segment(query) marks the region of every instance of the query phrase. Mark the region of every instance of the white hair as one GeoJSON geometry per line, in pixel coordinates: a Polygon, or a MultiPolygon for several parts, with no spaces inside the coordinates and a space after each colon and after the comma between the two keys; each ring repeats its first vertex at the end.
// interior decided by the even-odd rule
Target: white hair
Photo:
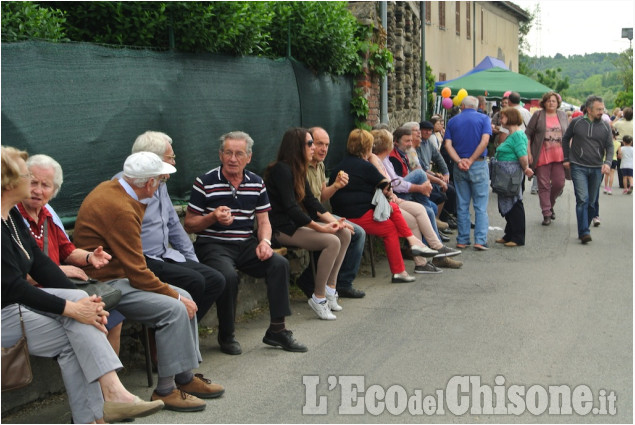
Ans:
{"type": "Polygon", "coordinates": [[[401,126],[410,129],[411,131],[414,130],[420,130],[420,125],[418,122],[413,122],[407,122],[401,126]]]}
{"type": "Polygon", "coordinates": [[[476,110],[478,106],[478,100],[476,97],[472,96],[467,96],[463,99],[462,104],[465,108],[472,109],[476,110]]]}
{"type": "Polygon", "coordinates": [[[63,172],[60,164],[50,156],[42,154],[37,154],[28,158],[26,162],[27,167],[31,172],[31,167],[35,166],[54,170],[53,171],[53,179],[54,191],[51,199],[55,197],[58,193],[61,188],[63,181],[63,172]]]}
{"type": "Polygon", "coordinates": [[[135,141],[132,148],[132,153],[142,152],[145,151],[154,153],[162,159],[167,149],[167,145],[172,143],[172,139],[165,133],[154,131],[146,131],[146,132],[138,136],[135,141]]]}

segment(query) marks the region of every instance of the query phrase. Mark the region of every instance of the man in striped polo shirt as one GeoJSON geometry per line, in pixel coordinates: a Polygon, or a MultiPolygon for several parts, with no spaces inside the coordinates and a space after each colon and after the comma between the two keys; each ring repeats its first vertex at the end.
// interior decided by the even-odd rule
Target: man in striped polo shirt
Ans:
{"type": "Polygon", "coordinates": [[[289,263],[285,258],[273,252],[271,245],[272,230],[268,216],[270,205],[264,182],[261,177],[245,169],[251,160],[253,139],[245,132],[235,131],[221,136],[219,154],[222,165],[196,178],[191,194],[185,219],[185,230],[198,234],[194,247],[199,260],[219,271],[225,276],[226,282],[225,290],[216,301],[219,324],[218,343],[225,354],[239,355],[242,351],[234,335],[234,325],[239,279],[238,270],[252,276],[265,278],[270,311],[271,323],[262,341],[267,344],[282,347],[285,351],[304,352],[308,349],[295,340],[292,334],[285,326],[285,317],[291,315],[289,299],[289,263]]]}

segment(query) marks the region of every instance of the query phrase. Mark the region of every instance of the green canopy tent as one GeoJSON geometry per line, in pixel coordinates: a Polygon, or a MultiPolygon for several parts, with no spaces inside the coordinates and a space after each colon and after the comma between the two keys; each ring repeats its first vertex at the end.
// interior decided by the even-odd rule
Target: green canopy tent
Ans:
{"type": "Polygon", "coordinates": [[[437,86],[436,90],[438,94],[446,87],[450,87],[454,96],[462,88],[466,90],[470,96],[476,96],[482,95],[489,99],[500,99],[506,91],[514,91],[518,92],[523,100],[540,99],[544,93],[552,90],[550,88],[526,76],[498,67],[494,67],[489,69],[467,75],[437,86]]]}

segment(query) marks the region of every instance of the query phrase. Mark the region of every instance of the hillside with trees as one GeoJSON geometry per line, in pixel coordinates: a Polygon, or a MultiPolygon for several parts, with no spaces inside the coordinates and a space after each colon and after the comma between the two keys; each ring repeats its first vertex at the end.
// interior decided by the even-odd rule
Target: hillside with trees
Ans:
{"type": "Polygon", "coordinates": [[[632,48],[622,53],[594,53],[590,54],[565,56],[557,53],[554,57],[534,57],[521,55],[521,72],[560,92],[564,101],[576,105],[582,104],[588,95],[594,94],[604,97],[606,107],[610,110],[617,106],[622,107],[632,105],[633,101],[632,86],[632,71],[633,67],[632,54],[632,48]]]}

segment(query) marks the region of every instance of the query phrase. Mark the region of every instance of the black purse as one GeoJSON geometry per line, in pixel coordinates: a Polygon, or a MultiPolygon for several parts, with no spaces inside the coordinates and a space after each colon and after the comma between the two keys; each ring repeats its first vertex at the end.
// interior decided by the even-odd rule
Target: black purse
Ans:
{"type": "Polygon", "coordinates": [[[492,190],[500,196],[511,197],[516,196],[519,192],[522,182],[524,174],[521,168],[510,174],[500,167],[499,163],[494,157],[490,161],[490,177],[492,190]]]}
{"type": "Polygon", "coordinates": [[[105,304],[105,310],[109,311],[117,307],[122,296],[121,291],[111,286],[106,282],[101,282],[91,278],[85,281],[79,279],[71,278],[69,279],[80,289],[84,291],[89,295],[95,295],[100,296],[105,304]]]}
{"type": "Polygon", "coordinates": [[[1,391],[3,392],[21,388],[31,383],[33,378],[23,320],[20,305],[18,305],[22,333],[22,337],[11,347],[2,347],[1,368],[1,391]]]}
{"type": "MultiPolygon", "coordinates": [[[[100,282],[95,279],[90,278],[86,281],[74,278],[69,278],[69,280],[75,284],[78,288],[85,291],[89,295],[95,295],[100,296],[105,304],[105,310],[113,310],[118,304],[122,295],[120,290],[112,287],[106,282],[100,282]]],[[[47,220],[44,221],[43,235],[44,239],[43,244],[43,253],[48,256],[48,229],[47,220]]]]}

